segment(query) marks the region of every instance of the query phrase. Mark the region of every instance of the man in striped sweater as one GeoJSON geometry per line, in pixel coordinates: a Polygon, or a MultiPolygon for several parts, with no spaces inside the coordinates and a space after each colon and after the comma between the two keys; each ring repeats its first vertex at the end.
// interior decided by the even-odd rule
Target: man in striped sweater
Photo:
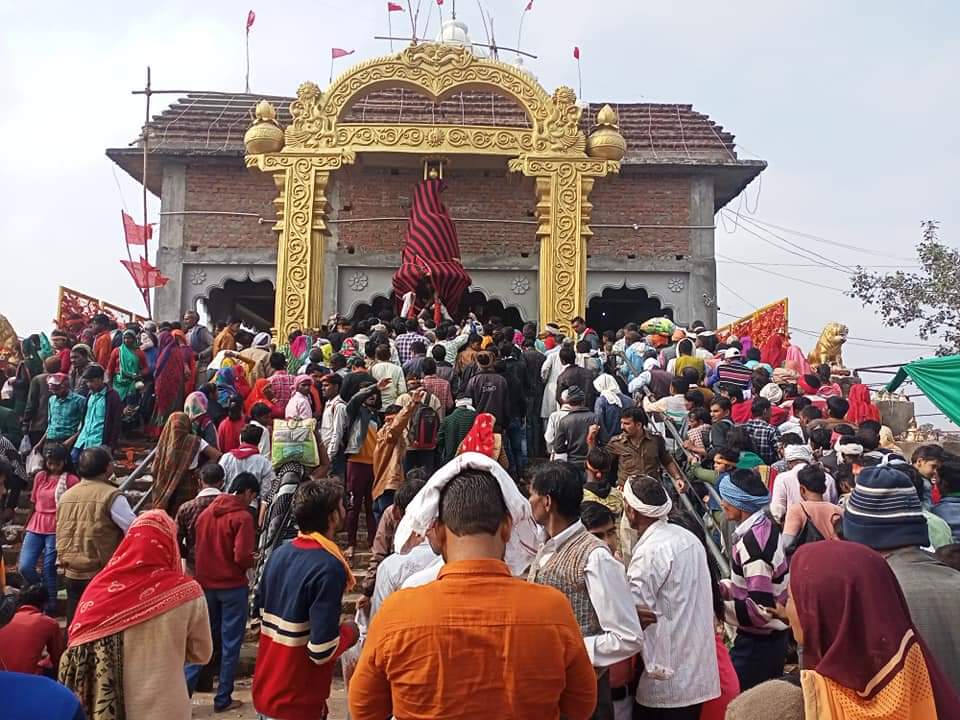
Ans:
{"type": "Polygon", "coordinates": [[[786,603],[788,582],[788,568],[785,555],[780,545],[780,531],[769,512],[770,494],[755,470],[741,469],[723,477],[718,486],[722,507],[727,519],[736,525],[732,535],[731,578],[721,581],[721,592],[725,601],[725,622],[737,626],[737,636],[730,654],[742,691],[783,674],[787,639],[787,625],[769,610],[786,603]]]}
{"type": "Polygon", "coordinates": [[[354,576],[333,537],[343,524],[345,512],[341,487],[335,482],[310,480],[300,485],[294,494],[292,512],[299,531],[297,538],[275,550],[267,562],[255,602],[263,620],[253,687],[254,706],[262,717],[280,720],[324,720],[327,716],[327,705],[335,660],[358,641],[359,631],[354,622],[339,623],[343,594],[355,586],[354,576]]]}

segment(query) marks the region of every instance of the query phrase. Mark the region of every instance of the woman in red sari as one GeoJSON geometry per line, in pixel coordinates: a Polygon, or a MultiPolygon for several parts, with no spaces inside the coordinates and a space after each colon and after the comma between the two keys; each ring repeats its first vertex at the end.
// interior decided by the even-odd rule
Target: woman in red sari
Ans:
{"type": "Polygon", "coordinates": [[[155,396],[154,411],[147,431],[149,436],[153,438],[159,437],[170,415],[182,410],[187,391],[188,371],[181,348],[172,333],[164,331],[159,334],[157,360],[154,372],[154,390],[155,396]]]}
{"type": "Polygon", "coordinates": [[[90,583],[83,594],[76,617],[68,630],[68,648],[60,660],[59,680],[79,697],[88,718],[99,720],[110,718],[145,720],[152,718],[190,718],[192,709],[183,672],[184,664],[208,662],[212,654],[212,642],[206,602],[200,584],[183,574],[174,521],[162,511],[152,510],[137,517],[105,568],[90,583]]]}

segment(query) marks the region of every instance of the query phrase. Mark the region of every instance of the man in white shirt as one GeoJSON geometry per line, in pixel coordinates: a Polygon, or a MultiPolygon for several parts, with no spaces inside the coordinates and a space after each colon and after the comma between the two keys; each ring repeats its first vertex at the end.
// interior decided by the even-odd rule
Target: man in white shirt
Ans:
{"type": "Polygon", "coordinates": [[[633,529],[639,534],[627,573],[634,602],[639,606],[647,606],[656,613],[657,621],[646,629],[643,645],[645,672],[641,677],[637,689],[637,718],[653,717],[674,720],[698,720],[703,703],[720,695],[720,684],[715,641],[711,582],[705,548],[697,537],[684,528],[666,521],[673,504],[660,482],[648,476],[630,477],[624,485],[625,515],[633,529]]]}
{"type": "Polygon", "coordinates": [[[249,424],[242,429],[240,436],[241,443],[239,447],[224,454],[220,458],[219,463],[224,470],[224,492],[231,492],[234,480],[240,473],[251,473],[257,480],[260,487],[260,505],[258,527],[262,526],[265,514],[272,499],[273,485],[276,475],[271,461],[259,453],[259,443],[262,437],[262,430],[258,425],[249,424]]]}
{"type": "MultiPolygon", "coordinates": [[[[808,445],[788,445],[784,451],[784,458],[790,469],[777,475],[774,484],[770,507],[770,513],[781,525],[790,506],[798,503],[802,500],[798,475],[801,469],[807,465],[815,462],[814,454],[808,445]]],[[[823,498],[831,503],[837,504],[838,496],[834,479],[831,475],[826,474],[826,492],[823,498]]]]}
{"type": "Polygon", "coordinates": [[[397,397],[407,392],[406,384],[403,369],[398,365],[390,361],[390,348],[386,345],[379,345],[375,351],[375,362],[369,372],[376,382],[388,377],[392,383],[381,391],[381,411],[395,403],[397,397]]]}
{"type": "Polygon", "coordinates": [[[548,462],[539,467],[531,482],[530,503],[534,520],[541,526],[546,538],[531,566],[528,580],[553,587],[564,593],[570,601],[584,637],[585,647],[592,663],[598,670],[598,698],[594,718],[613,718],[613,709],[607,667],[642,652],[643,635],[636,607],[632,600],[622,564],[615,558],[606,544],[587,531],[580,520],[580,508],[583,496],[582,477],[566,462],[548,462]]]}
{"type": "Polygon", "coordinates": [[[331,462],[331,474],[345,481],[346,473],[346,461],[342,446],[342,442],[347,425],[346,402],[341,398],[340,393],[343,377],[336,374],[326,374],[321,380],[320,387],[324,404],[320,427],[320,439],[325,447],[331,462]]]}
{"type": "Polygon", "coordinates": [[[375,588],[371,601],[370,612],[371,620],[386,598],[395,591],[401,588],[409,578],[435,562],[439,557],[431,547],[427,538],[414,534],[408,544],[414,546],[405,552],[396,552],[384,559],[377,568],[375,588]]]}
{"type": "Polygon", "coordinates": [[[263,457],[271,458],[272,444],[272,433],[271,429],[272,419],[270,406],[265,403],[257,402],[251,409],[251,419],[250,424],[261,428],[262,432],[261,439],[258,445],[260,453],[263,457]]]}

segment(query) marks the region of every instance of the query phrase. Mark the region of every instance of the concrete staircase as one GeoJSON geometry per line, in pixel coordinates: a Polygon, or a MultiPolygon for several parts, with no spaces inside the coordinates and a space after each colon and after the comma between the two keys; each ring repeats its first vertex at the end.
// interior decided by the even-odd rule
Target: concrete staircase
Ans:
{"type": "MultiPolygon", "coordinates": [[[[0,540],[7,576],[7,584],[16,587],[21,587],[23,582],[18,570],[19,556],[26,524],[33,509],[30,499],[30,486],[23,491],[13,520],[0,530],[0,540]]],[[[125,478],[147,457],[154,444],[145,440],[136,440],[127,444],[117,453],[116,472],[118,478],[125,478]]],[[[371,556],[365,529],[362,522],[358,534],[358,544],[351,566],[358,579],[366,572],[371,556]]],[[[252,676],[257,649],[257,639],[249,635],[242,648],[237,677],[252,676]]],[[[136,507],[145,494],[151,490],[152,478],[148,473],[131,482],[124,492],[132,507],[136,507]]],[[[344,596],[341,612],[343,620],[353,619],[361,593],[352,592],[344,596]]],[[[61,575],[57,601],[57,617],[63,627],[66,622],[66,597],[61,575]]],[[[337,539],[341,547],[346,547],[346,535],[342,532],[337,539]]]]}

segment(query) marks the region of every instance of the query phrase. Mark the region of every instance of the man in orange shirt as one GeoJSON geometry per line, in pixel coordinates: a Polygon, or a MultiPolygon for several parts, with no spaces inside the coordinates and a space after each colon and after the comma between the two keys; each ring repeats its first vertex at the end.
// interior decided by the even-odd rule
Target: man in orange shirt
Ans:
{"type": "Polygon", "coordinates": [[[92,350],[97,364],[105,369],[109,363],[110,357],[112,350],[112,333],[110,327],[110,319],[104,314],[95,314],[91,320],[91,325],[96,335],[92,350]]]}
{"type": "Polygon", "coordinates": [[[445,564],[436,582],[390,594],[374,618],[349,690],[350,714],[356,720],[382,720],[388,716],[430,718],[447,720],[481,718],[526,720],[589,719],[596,705],[596,679],[568,599],[554,588],[532,584],[512,576],[504,558],[516,518],[510,490],[519,496],[508,476],[500,477],[488,458],[469,452],[437,472],[411,505],[435,498],[437,516],[428,536],[434,549],[442,554],[445,564]]]}

